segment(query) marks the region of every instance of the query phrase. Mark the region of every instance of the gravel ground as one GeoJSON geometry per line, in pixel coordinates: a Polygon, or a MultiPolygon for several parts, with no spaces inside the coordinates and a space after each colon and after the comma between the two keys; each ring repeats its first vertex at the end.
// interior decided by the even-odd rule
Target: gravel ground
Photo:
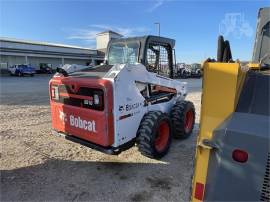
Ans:
{"type": "Polygon", "coordinates": [[[135,147],[116,156],[110,156],[51,135],[51,123],[47,84],[50,76],[37,76],[33,78],[1,77],[1,103],[0,107],[1,161],[1,201],[127,201],[188,201],[190,196],[190,189],[193,172],[196,135],[198,131],[198,123],[200,111],[201,80],[195,79],[186,80],[189,84],[191,92],[187,98],[195,103],[197,115],[194,132],[187,140],[174,140],[169,153],[160,160],[152,160],[141,155],[135,147]]]}

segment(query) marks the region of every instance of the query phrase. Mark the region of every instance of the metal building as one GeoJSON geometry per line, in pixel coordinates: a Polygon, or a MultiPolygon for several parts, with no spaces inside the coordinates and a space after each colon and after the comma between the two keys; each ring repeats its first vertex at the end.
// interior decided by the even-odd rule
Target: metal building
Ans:
{"type": "Polygon", "coordinates": [[[59,44],[50,43],[44,42],[38,42],[25,40],[21,40],[2,37],[0,39],[0,64],[1,70],[6,69],[11,66],[17,64],[29,64],[37,70],[43,65],[47,65],[55,69],[65,64],[69,64],[88,65],[90,64],[95,65],[99,64],[104,61],[105,49],[110,39],[113,38],[121,37],[123,36],[110,30],[107,31],[102,32],[97,35],[96,42],[97,49],[93,49],[74,46],[59,44]]]}

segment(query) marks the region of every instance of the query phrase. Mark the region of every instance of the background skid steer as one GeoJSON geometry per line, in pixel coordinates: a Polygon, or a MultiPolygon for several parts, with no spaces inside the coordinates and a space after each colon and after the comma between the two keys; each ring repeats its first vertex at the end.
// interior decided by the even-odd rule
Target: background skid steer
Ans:
{"type": "Polygon", "coordinates": [[[193,180],[192,201],[270,201],[270,155],[269,151],[270,139],[270,102],[269,98],[270,88],[270,62],[269,58],[270,32],[270,8],[265,8],[259,10],[259,15],[256,38],[253,55],[253,61],[249,64],[249,68],[241,67],[240,63],[233,62],[228,41],[224,41],[223,37],[219,37],[218,46],[217,62],[210,60],[204,63],[204,68],[202,99],[199,136],[197,142],[195,174],[193,180]]]}
{"type": "Polygon", "coordinates": [[[187,94],[186,83],[173,80],[173,50],[175,41],[167,38],[152,36],[147,36],[143,37],[124,38],[111,41],[107,47],[106,64],[78,72],[69,74],[62,69],[59,69],[59,73],[54,76],[50,82],[50,88],[52,120],[52,126],[57,134],[62,134],[67,139],[110,154],[117,154],[137,143],[139,150],[142,154],[151,158],[160,158],[168,152],[170,145],[172,136],[179,138],[186,138],[192,133],[195,117],[194,107],[192,103],[184,100],[187,94]]]}

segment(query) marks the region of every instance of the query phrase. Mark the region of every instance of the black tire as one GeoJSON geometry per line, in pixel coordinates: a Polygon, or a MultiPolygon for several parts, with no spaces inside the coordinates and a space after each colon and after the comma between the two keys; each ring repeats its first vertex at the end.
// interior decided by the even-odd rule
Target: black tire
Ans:
{"type": "Polygon", "coordinates": [[[146,114],[143,118],[140,124],[139,128],[137,132],[137,140],[136,140],[138,148],[142,155],[146,156],[150,158],[159,159],[166,155],[170,147],[172,136],[170,117],[166,114],[159,111],[151,111],[146,114]],[[161,129],[165,126],[165,130],[161,129]],[[160,132],[163,131],[163,133],[160,132]]]}
{"type": "Polygon", "coordinates": [[[225,44],[223,36],[220,35],[218,38],[218,42],[217,55],[217,62],[222,62],[223,60],[224,51],[225,47],[225,44]]]}
{"type": "Polygon", "coordinates": [[[30,74],[31,77],[35,76],[33,75],[35,74],[30,74]]]}
{"type": "Polygon", "coordinates": [[[173,107],[172,108],[170,116],[171,116],[171,119],[173,131],[173,137],[179,139],[184,139],[190,136],[192,132],[194,126],[195,120],[195,109],[193,103],[189,101],[181,100],[182,101],[177,101],[173,107]]]}

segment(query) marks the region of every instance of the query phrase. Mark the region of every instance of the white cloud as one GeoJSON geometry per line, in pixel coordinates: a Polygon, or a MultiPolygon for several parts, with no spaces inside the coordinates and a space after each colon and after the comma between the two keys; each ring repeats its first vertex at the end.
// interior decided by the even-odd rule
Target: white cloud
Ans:
{"type": "Polygon", "coordinates": [[[100,31],[105,30],[111,30],[121,34],[124,36],[133,36],[138,34],[145,33],[149,31],[147,28],[143,27],[126,27],[116,26],[112,26],[100,24],[94,24],[89,27],[100,29],[100,31]]]}
{"type": "Polygon", "coordinates": [[[165,1],[166,0],[156,0],[152,1],[154,2],[152,6],[146,10],[148,11],[146,12],[153,12],[155,10],[159,7],[163,5],[165,1]]]}
{"type": "Polygon", "coordinates": [[[90,41],[95,39],[97,34],[99,33],[99,32],[95,30],[81,29],[73,29],[72,33],[73,32],[68,38],[69,39],[77,39],[86,40],[90,40],[90,41]]]}
{"type": "Polygon", "coordinates": [[[116,32],[126,37],[140,35],[144,34],[150,31],[148,29],[144,27],[131,27],[113,26],[101,24],[93,24],[83,29],[73,29],[69,32],[71,32],[70,36],[68,36],[68,39],[73,39],[82,40],[86,42],[88,44],[93,44],[95,43],[96,35],[101,32],[107,30],[111,30],[116,32]]]}

